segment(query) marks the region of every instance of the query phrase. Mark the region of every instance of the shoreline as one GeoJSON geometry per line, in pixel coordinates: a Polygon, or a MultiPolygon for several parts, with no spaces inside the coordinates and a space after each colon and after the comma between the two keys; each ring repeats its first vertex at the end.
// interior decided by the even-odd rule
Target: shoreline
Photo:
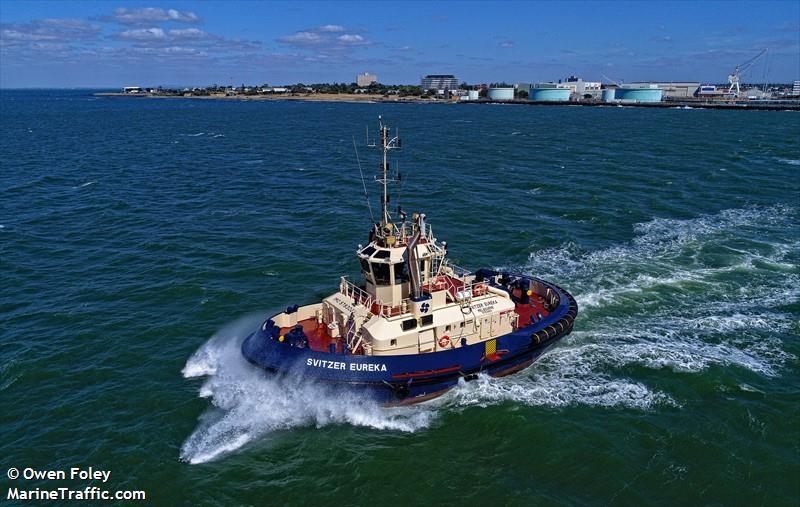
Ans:
{"type": "Polygon", "coordinates": [[[543,106],[569,106],[592,107],[628,107],[674,109],[707,109],[730,110],[789,111],[800,111],[800,100],[793,103],[784,104],[757,103],[705,102],[689,100],[652,102],[613,102],[591,101],[532,101],[519,99],[504,101],[497,101],[485,99],[474,101],[458,101],[459,104],[493,104],[543,106]]]}
{"type": "Polygon", "coordinates": [[[338,94],[274,95],[181,95],[135,94],[116,92],[98,92],[91,95],[98,97],[140,98],[163,99],[189,99],[212,100],[234,100],[257,101],[297,101],[320,102],[365,103],[422,103],[426,104],[443,103],[452,103],[452,101],[422,99],[418,97],[403,97],[368,94],[338,94]]]}
{"type": "Polygon", "coordinates": [[[788,103],[758,103],[706,102],[690,100],[652,102],[654,103],[638,102],[623,103],[619,102],[585,101],[532,101],[520,99],[502,101],[486,99],[481,99],[472,101],[423,99],[418,97],[404,97],[362,94],[253,95],[179,95],[133,94],[117,92],[96,92],[92,96],[128,98],[222,100],[257,101],[290,101],[313,102],[364,103],[399,103],[422,104],[477,104],[545,106],[615,107],[702,109],[772,111],[800,111],[800,102],[788,103]]]}

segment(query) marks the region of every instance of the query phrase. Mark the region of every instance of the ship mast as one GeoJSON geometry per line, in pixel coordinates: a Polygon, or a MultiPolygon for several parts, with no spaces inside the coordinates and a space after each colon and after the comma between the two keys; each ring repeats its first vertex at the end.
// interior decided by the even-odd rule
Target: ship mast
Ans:
{"type": "Polygon", "coordinates": [[[390,150],[401,149],[401,143],[399,135],[391,136],[388,125],[383,124],[382,117],[379,116],[382,154],[381,169],[381,176],[375,180],[383,186],[382,203],[382,213],[378,236],[389,246],[394,243],[395,235],[395,229],[389,209],[390,196],[389,191],[389,184],[398,181],[396,178],[390,177],[389,172],[390,170],[388,158],[390,150]]]}

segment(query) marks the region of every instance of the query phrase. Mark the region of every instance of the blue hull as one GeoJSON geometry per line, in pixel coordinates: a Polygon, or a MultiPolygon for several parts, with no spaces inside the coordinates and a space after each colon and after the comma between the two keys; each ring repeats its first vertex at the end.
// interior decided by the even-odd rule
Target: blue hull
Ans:
{"type": "Polygon", "coordinates": [[[379,402],[387,404],[415,403],[440,395],[457,384],[459,379],[472,380],[480,373],[496,376],[503,376],[525,368],[560,339],[570,333],[577,313],[577,305],[573,297],[555,285],[528,277],[517,277],[535,281],[557,293],[559,302],[543,320],[507,334],[495,337],[497,354],[486,355],[486,343],[482,342],[449,350],[422,354],[383,356],[369,356],[324,352],[291,346],[287,343],[274,340],[261,328],[247,337],[242,345],[243,356],[251,363],[268,371],[280,373],[298,373],[305,378],[362,388],[379,402]]]}

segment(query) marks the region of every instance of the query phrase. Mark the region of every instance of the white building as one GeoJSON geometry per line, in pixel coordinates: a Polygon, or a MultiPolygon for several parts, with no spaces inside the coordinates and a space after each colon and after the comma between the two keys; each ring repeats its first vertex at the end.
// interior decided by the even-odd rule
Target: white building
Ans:
{"type": "Polygon", "coordinates": [[[792,91],[792,95],[795,96],[800,96],[800,80],[795,80],[793,83],[792,91]]]}
{"type": "Polygon", "coordinates": [[[459,83],[454,75],[428,75],[421,79],[421,87],[423,91],[430,90],[435,90],[438,92],[442,92],[445,90],[455,90],[459,88],[459,83]]]}
{"type": "Polygon", "coordinates": [[[585,95],[590,95],[594,98],[600,98],[602,83],[600,82],[596,82],[584,81],[580,78],[571,75],[564,83],[561,83],[559,87],[571,89],[571,93],[576,95],[579,99],[584,98],[585,95]]]}
{"type": "Polygon", "coordinates": [[[696,96],[700,91],[700,82],[638,82],[636,83],[632,83],[633,86],[642,87],[646,87],[649,85],[656,85],[663,90],[663,96],[666,98],[675,98],[679,99],[686,98],[690,98],[696,96]]]}
{"type": "Polygon", "coordinates": [[[378,83],[378,78],[376,75],[366,72],[357,75],[356,83],[360,87],[367,87],[374,83],[378,83]]]}

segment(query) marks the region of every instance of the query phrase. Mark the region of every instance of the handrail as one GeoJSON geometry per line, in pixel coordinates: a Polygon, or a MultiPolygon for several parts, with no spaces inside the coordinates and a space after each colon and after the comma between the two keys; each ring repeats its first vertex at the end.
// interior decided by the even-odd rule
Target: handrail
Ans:
{"type": "Polygon", "coordinates": [[[351,298],[359,304],[371,309],[372,306],[375,301],[371,295],[350,281],[345,276],[341,276],[340,291],[341,292],[351,298]]]}
{"type": "Polygon", "coordinates": [[[386,304],[375,298],[364,290],[348,280],[346,276],[341,276],[340,292],[353,299],[356,303],[366,307],[371,313],[388,317],[399,315],[404,303],[407,305],[411,298],[404,299],[397,305],[392,305],[386,304]]]}
{"type": "Polygon", "coordinates": [[[472,272],[451,262],[448,261],[447,266],[451,268],[454,274],[459,277],[463,277],[472,274],[472,272]]]}

